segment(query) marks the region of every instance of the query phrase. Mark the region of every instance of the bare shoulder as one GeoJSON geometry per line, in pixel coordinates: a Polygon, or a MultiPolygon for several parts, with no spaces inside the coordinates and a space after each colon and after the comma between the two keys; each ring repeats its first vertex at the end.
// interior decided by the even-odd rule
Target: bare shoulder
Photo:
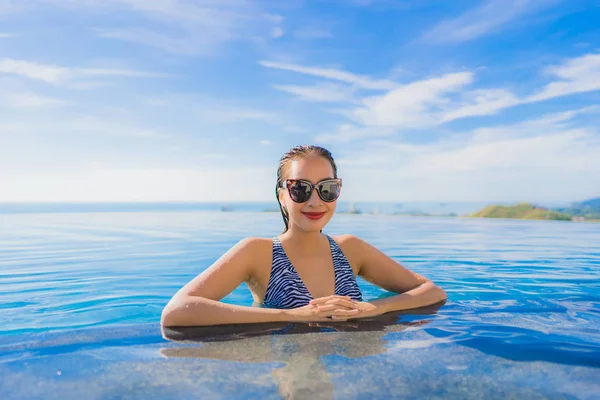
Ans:
{"type": "Polygon", "coordinates": [[[345,245],[347,245],[351,246],[363,241],[361,239],[354,235],[350,234],[344,234],[342,235],[332,236],[332,237],[340,246],[345,245]]]}
{"type": "Polygon", "coordinates": [[[242,253],[247,256],[251,256],[258,257],[268,254],[270,255],[272,250],[272,238],[252,237],[246,237],[238,242],[233,249],[238,253],[242,253]]]}
{"type": "Polygon", "coordinates": [[[334,240],[340,247],[344,253],[351,252],[360,252],[366,244],[366,242],[358,237],[354,235],[350,234],[342,234],[344,235],[331,236],[334,240]]]}
{"type": "Polygon", "coordinates": [[[270,272],[270,268],[272,261],[272,248],[273,238],[251,237],[246,237],[238,242],[231,250],[236,252],[239,259],[243,259],[247,269],[247,274],[246,279],[251,289],[262,286],[261,284],[266,280],[268,281],[270,272]]]}
{"type": "Polygon", "coordinates": [[[272,242],[272,238],[254,237],[247,237],[242,239],[241,239],[238,244],[239,245],[243,247],[250,248],[255,248],[264,247],[267,245],[271,246],[272,242]]]}
{"type": "Polygon", "coordinates": [[[332,236],[332,239],[337,243],[344,254],[357,274],[360,269],[362,262],[361,255],[363,246],[365,242],[361,239],[354,235],[348,234],[332,236]]]}

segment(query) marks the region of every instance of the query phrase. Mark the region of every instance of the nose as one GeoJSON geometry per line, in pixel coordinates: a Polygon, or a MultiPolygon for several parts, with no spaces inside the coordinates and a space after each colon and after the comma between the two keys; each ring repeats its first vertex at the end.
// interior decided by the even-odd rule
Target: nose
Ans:
{"type": "Polygon", "coordinates": [[[316,187],[312,189],[311,195],[307,203],[308,206],[315,207],[321,205],[322,201],[318,194],[318,190],[316,187]]]}

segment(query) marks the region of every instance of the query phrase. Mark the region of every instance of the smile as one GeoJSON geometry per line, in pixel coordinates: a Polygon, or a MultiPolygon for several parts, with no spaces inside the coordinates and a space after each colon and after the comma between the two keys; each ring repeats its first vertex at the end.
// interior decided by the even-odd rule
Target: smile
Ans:
{"type": "Polygon", "coordinates": [[[315,213],[317,212],[303,212],[304,215],[308,218],[312,220],[317,220],[321,218],[326,214],[323,212],[315,213]]]}

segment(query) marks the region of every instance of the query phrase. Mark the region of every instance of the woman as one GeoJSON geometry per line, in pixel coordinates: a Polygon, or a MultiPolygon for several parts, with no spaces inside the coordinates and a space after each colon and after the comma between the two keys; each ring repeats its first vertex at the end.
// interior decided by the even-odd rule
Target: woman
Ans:
{"type": "Polygon", "coordinates": [[[251,237],[243,239],[206,270],[179,290],[163,310],[161,324],[165,326],[190,326],[289,321],[342,321],[350,319],[371,317],[392,311],[421,307],[445,301],[446,293],[427,279],[407,269],[364,241],[352,235],[328,236],[321,231],[334,214],[342,183],[337,177],[337,168],[329,150],[316,146],[296,146],[281,158],[277,174],[276,194],[285,225],[284,233],[272,239],[251,237]],[[250,307],[226,304],[219,301],[242,283],[246,281],[256,303],[262,303],[266,307],[250,307]],[[384,289],[399,294],[365,303],[355,279],[357,275],[384,289]]]}

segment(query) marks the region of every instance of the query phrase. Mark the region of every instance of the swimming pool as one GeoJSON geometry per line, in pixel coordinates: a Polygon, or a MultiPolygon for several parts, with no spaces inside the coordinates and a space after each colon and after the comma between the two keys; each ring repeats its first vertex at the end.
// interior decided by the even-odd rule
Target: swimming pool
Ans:
{"type": "MultiPolygon", "coordinates": [[[[122,397],[239,399],[318,398],[368,399],[375,398],[598,398],[600,387],[600,224],[545,221],[520,221],[369,215],[336,215],[327,228],[327,234],[352,233],[362,237],[417,272],[428,276],[448,292],[449,302],[439,310],[387,316],[373,320],[325,325],[281,324],[161,331],[158,324],[161,309],[173,293],[241,238],[248,235],[271,236],[279,234],[282,224],[277,213],[243,212],[130,212],[118,213],[0,214],[0,399],[57,398],[105,399],[122,397]]],[[[251,304],[251,297],[246,287],[240,287],[224,300],[238,304],[251,304]]],[[[366,300],[383,294],[379,289],[360,281],[366,300]]]]}

